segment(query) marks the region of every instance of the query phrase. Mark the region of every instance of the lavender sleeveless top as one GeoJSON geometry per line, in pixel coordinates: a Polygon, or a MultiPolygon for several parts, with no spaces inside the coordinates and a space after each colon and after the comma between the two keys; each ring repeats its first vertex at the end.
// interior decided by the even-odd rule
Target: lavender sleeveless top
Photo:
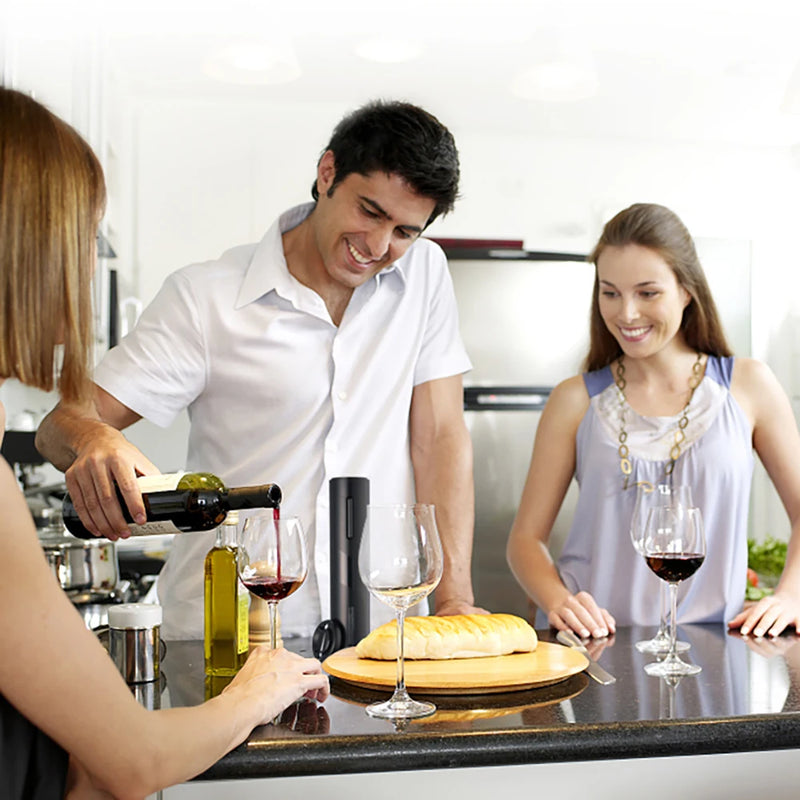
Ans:
{"type": "MultiPolygon", "coordinates": [[[[734,358],[708,358],[705,374],[692,399],[688,412],[687,438],[674,469],[673,483],[691,485],[694,504],[703,511],[707,544],[707,558],[695,576],[679,585],[678,622],[726,622],[742,609],[746,582],[748,510],[753,461],[750,427],[742,409],[729,391],[734,358]]],[[[580,489],[575,515],[557,564],[562,579],[570,592],[587,591],[623,625],[638,624],[658,626],[660,613],[659,594],[660,582],[631,544],[629,526],[636,498],[636,488],[624,489],[618,453],[619,395],[610,367],[583,375],[592,402],[577,432],[575,476],[580,489]]],[[[637,481],[664,482],[665,469],[680,414],[673,417],[644,417],[627,407],[626,426],[633,469],[630,485],[637,481]]]]}

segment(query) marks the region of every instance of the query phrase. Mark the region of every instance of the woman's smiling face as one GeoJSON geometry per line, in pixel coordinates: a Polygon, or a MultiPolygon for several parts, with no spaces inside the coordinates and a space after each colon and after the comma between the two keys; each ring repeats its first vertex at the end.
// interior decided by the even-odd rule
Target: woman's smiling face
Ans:
{"type": "Polygon", "coordinates": [[[606,246],[597,259],[599,291],[598,300],[600,313],[608,329],[618,342],[624,353],[632,357],[647,357],[660,352],[678,337],[682,340],[680,332],[684,309],[691,300],[691,296],[678,282],[673,270],[657,251],[635,244],[620,246],[606,246]]]}

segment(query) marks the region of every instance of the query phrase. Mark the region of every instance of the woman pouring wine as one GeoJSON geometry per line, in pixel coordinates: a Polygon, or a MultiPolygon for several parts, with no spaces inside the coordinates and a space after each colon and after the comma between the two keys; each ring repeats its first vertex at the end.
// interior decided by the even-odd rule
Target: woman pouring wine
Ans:
{"type": "Polygon", "coordinates": [[[688,485],[705,521],[708,554],[700,574],[686,585],[677,612],[683,622],[725,621],[745,634],[776,636],[789,626],[800,627],[800,462],[800,435],[787,397],[769,368],[755,360],[732,357],[690,234],[675,213],[657,204],[635,204],[607,223],[591,256],[596,272],[585,373],[562,382],[554,389],[539,423],[526,485],[508,542],[507,557],[517,580],[555,628],[569,628],[584,637],[604,637],[618,624],[657,625],[659,617],[658,582],[627,539],[639,483],[688,485]],[[792,533],[785,569],[774,594],[743,611],[747,562],[747,524],[754,449],[762,461],[790,517],[792,533]],[[581,488],[574,518],[558,563],[553,562],[547,548],[550,531],[573,475],[581,488]]]}
{"type": "MultiPolygon", "coordinates": [[[[47,567],[26,502],[8,465],[0,458],[0,500],[3,508],[0,541],[0,796],[3,800],[75,797],[142,797],[198,774],[244,740],[255,726],[267,722],[300,697],[326,699],[329,684],[318,662],[280,650],[256,649],[223,693],[199,707],[150,711],[139,705],[95,636],[89,630],[47,567]]],[[[56,345],[63,345],[58,389],[63,397],[84,401],[90,394],[89,359],[93,347],[90,283],[96,259],[96,230],[106,199],[101,166],[91,149],[73,129],[25,94],[0,87],[0,384],[8,377],[47,391],[53,388],[56,345]]]]}

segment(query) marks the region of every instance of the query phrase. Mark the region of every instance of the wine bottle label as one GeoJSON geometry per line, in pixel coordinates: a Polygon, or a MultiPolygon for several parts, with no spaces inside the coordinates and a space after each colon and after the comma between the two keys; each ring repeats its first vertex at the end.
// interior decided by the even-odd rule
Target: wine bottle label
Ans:
{"type": "Polygon", "coordinates": [[[249,613],[250,599],[249,592],[242,582],[237,580],[238,604],[238,615],[237,624],[238,634],[237,641],[239,654],[247,653],[249,648],[249,613]]]}
{"type": "Polygon", "coordinates": [[[129,528],[132,536],[149,535],[155,535],[178,534],[182,531],[169,520],[160,521],[148,522],[140,525],[133,523],[129,524],[129,528]]]}
{"type": "Polygon", "coordinates": [[[142,476],[138,476],[137,481],[139,488],[143,492],[168,491],[176,489],[181,478],[186,472],[171,473],[142,476]]]}

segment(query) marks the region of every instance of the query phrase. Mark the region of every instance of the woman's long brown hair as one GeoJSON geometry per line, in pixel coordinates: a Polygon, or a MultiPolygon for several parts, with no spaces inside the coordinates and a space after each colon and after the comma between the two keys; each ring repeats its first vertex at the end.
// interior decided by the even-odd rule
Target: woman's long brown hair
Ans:
{"type": "Polygon", "coordinates": [[[106,197],[102,169],[92,149],[73,128],[24,93],[0,87],[0,310],[0,377],[12,377],[39,389],[51,391],[56,383],[62,396],[66,401],[81,401],[90,397],[93,348],[91,285],[96,251],[96,230],[106,197]],[[60,370],[55,363],[59,354],[60,370]]]}

